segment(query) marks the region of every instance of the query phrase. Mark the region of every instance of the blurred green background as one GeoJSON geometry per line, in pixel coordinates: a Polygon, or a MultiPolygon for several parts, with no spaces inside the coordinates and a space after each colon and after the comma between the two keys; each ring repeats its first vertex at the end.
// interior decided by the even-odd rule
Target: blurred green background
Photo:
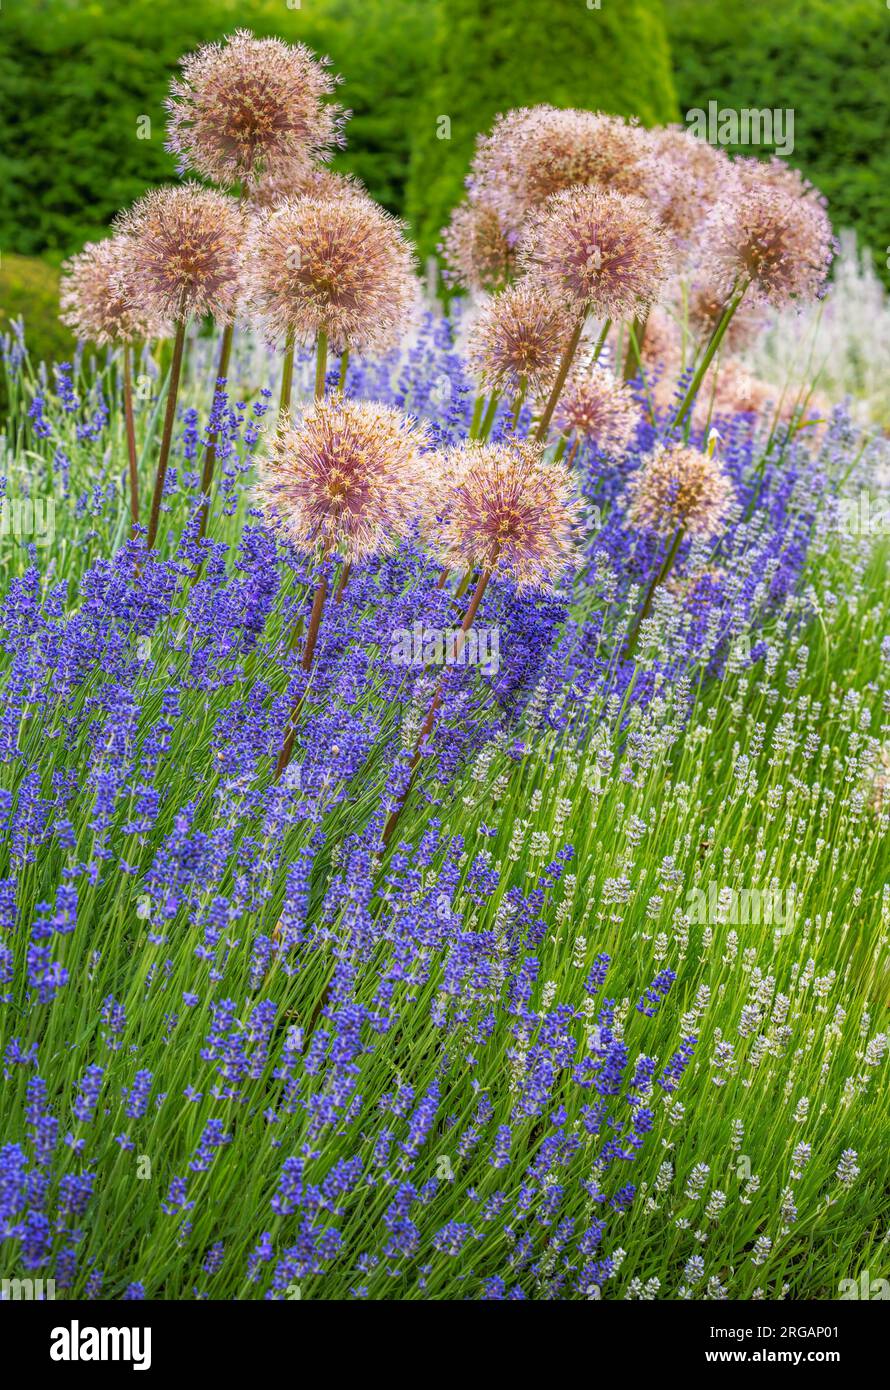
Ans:
{"type": "Polygon", "coordinates": [[[693,106],[794,108],[795,146],[792,158],[827,194],[836,227],[853,226],[885,271],[890,233],[890,153],[887,90],[890,67],[890,14],[884,0],[752,0],[740,8],[718,0],[597,0],[538,0],[147,0],[1,0],[0,19],[0,318],[25,310],[31,335],[46,336],[46,351],[59,351],[58,327],[43,321],[54,298],[55,266],[86,240],[100,236],[117,210],[136,199],[148,185],[175,177],[173,158],[165,152],[163,99],[181,53],[242,27],[303,42],[329,56],[344,79],[340,100],[353,111],[347,148],[335,163],[358,174],[383,205],[409,218],[423,254],[434,250],[438,231],[461,192],[475,137],[502,109],[540,101],[637,114],[646,124],[680,118],[693,106]],[[442,115],[451,121],[450,139],[438,139],[442,115]]]}

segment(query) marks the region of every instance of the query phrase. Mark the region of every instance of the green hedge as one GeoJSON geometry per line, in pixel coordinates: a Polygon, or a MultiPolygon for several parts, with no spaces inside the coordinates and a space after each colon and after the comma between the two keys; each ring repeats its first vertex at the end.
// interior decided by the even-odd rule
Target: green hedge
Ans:
{"type": "Polygon", "coordinates": [[[789,159],[826,193],[835,227],[855,227],[885,274],[890,232],[890,104],[887,99],[890,70],[890,14],[883,0],[747,0],[743,10],[719,0],[671,0],[666,9],[680,110],[706,107],[710,99],[727,108],[792,108],[795,114],[794,149],[789,159]]]}
{"type": "Polygon", "coordinates": [[[388,208],[402,209],[414,105],[425,71],[434,16],[429,6],[412,0],[304,0],[300,8],[289,8],[285,0],[149,0],[118,0],[76,4],[58,0],[3,0],[0,16],[0,124],[5,132],[0,155],[0,247],[26,254],[46,254],[56,261],[102,233],[117,210],[135,200],[147,186],[176,177],[173,157],[164,151],[165,127],[163,100],[180,56],[200,43],[219,39],[239,27],[304,43],[332,58],[334,69],[345,76],[338,98],[355,113],[347,128],[349,145],[337,166],[354,170],[388,208]],[[137,122],[146,115],[151,120],[151,138],[137,139],[137,122]]]}
{"type": "Polygon", "coordinates": [[[73,335],[59,320],[59,271],[41,260],[4,253],[0,259],[0,333],[8,334],[11,319],[25,318],[25,341],[34,362],[60,360],[70,357],[76,347],[73,335]]]}
{"type": "Polygon", "coordinates": [[[661,0],[602,0],[602,8],[588,8],[583,0],[446,0],[440,7],[429,92],[421,109],[413,148],[407,210],[425,250],[432,249],[453,205],[460,200],[477,133],[489,128],[498,112],[543,101],[562,107],[578,106],[621,114],[636,114],[648,125],[677,117],[661,0]],[[450,139],[439,139],[439,117],[450,119],[450,139]]]}

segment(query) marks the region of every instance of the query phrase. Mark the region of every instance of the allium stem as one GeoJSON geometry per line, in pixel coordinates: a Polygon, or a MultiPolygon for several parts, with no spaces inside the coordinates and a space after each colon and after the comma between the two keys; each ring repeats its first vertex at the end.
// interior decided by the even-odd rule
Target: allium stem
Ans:
{"type": "Polygon", "coordinates": [[[154,546],[158,530],[161,506],[173,431],[184,349],[186,326],[186,319],[182,318],[177,324],[161,445],[158,461],[146,546],[150,550],[154,546]]]}
{"type": "Polygon", "coordinates": [[[648,615],[651,607],[656,589],[667,579],[674,562],[683,538],[684,531],[681,525],[677,530],[664,561],[651,583],[629,639],[625,654],[626,658],[630,657],[635,650],[642,624],[648,615]]]}
{"type": "Polygon", "coordinates": [[[139,523],[139,490],[132,389],[132,350],[129,342],[125,342],[123,349],[124,404],[126,436],[127,440],[131,520],[134,527],[139,523]]]}
{"type": "Polygon", "coordinates": [[[691,409],[703,378],[709,367],[719,347],[733,317],[741,302],[750,281],[745,281],[735,287],[726,304],[723,313],[712,334],[702,359],[697,368],[672,423],[674,427],[682,423],[691,409]]]}
{"type": "Polygon", "coordinates": [[[325,393],[325,385],[328,349],[328,339],[326,333],[320,330],[317,337],[315,382],[314,393],[316,400],[324,398],[325,393]]]}
{"type": "Polygon", "coordinates": [[[294,336],[292,330],[287,337],[282,369],[280,394],[278,427],[281,433],[287,426],[289,421],[293,379],[294,349],[294,336]]]}
{"type": "Polygon", "coordinates": [[[340,602],[351,574],[352,565],[351,561],[347,559],[344,563],[339,577],[334,597],[334,602],[340,602]]]}
{"type": "Polygon", "coordinates": [[[536,438],[540,441],[545,439],[557,404],[581,339],[587,313],[582,312],[574,329],[564,353],[558,372],[536,431],[536,438]]]}
{"type": "MultiPolygon", "coordinates": [[[[441,705],[443,696],[443,681],[440,679],[417,739],[410,766],[409,779],[401,803],[390,814],[383,833],[384,844],[388,845],[410,794],[417,767],[421,759],[422,746],[432,731],[437,713],[441,705]]],[[[446,657],[446,664],[455,664],[460,655],[494,570],[496,555],[490,566],[482,570],[461,625],[452,642],[446,657]]]]}
{"type": "MultiPolygon", "coordinates": [[[[218,429],[214,426],[209,435],[204,458],[201,487],[202,496],[198,539],[205,537],[210,504],[210,494],[215,466],[218,429]]],[[[226,323],[224,327],[221,341],[214,394],[214,402],[221,381],[227,380],[231,356],[234,327],[234,323],[226,323]]]]}
{"type": "Polygon", "coordinates": [[[648,321],[648,313],[641,316],[637,316],[629,327],[629,342],[623,369],[623,379],[630,382],[641,368],[642,370],[642,352],[648,321]]]}
{"type": "Polygon", "coordinates": [[[474,407],[469,430],[469,438],[475,438],[477,433],[482,416],[485,400],[484,394],[480,394],[475,400],[474,407]]]}
{"type": "Polygon", "coordinates": [[[525,377],[520,378],[519,387],[513,404],[512,411],[511,429],[515,432],[518,427],[521,412],[527,390],[527,381],[525,377]]]}
{"type": "Polygon", "coordinates": [[[338,386],[338,394],[342,397],[344,393],[349,362],[349,348],[345,347],[341,355],[338,386]]]}
{"type": "MultiPolygon", "coordinates": [[[[311,613],[301,661],[302,668],[307,674],[311,668],[327,595],[327,574],[323,567],[321,576],[314,595],[311,613]]],[[[290,714],[285,737],[276,763],[275,780],[279,779],[291,760],[295,738],[297,724],[305,697],[305,691],[300,697],[290,714]]],[[[326,554],[322,559],[322,568],[326,562],[326,554]]]]}
{"type": "Polygon", "coordinates": [[[592,360],[593,364],[597,363],[605,345],[607,337],[612,325],[612,320],[607,318],[599,335],[593,353],[592,360]]]}

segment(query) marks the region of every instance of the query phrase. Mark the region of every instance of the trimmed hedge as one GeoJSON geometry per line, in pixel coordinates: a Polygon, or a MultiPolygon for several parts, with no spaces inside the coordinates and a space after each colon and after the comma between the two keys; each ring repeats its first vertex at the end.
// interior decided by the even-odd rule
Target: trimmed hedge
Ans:
{"type": "Polygon", "coordinates": [[[175,178],[175,161],[165,150],[164,96],[182,53],[245,26],[260,36],[273,34],[330,55],[334,69],[345,76],[338,98],[355,113],[347,128],[348,149],[335,163],[363,178],[376,198],[394,211],[402,209],[416,91],[422,87],[434,17],[431,7],[408,0],[313,0],[291,10],[283,0],[238,0],[237,4],[208,0],[118,0],[93,4],[4,0],[0,20],[0,122],[6,135],[0,152],[0,247],[26,254],[44,254],[57,261],[103,233],[115,213],[141,195],[147,186],[175,178]],[[140,116],[151,122],[150,139],[138,138],[140,116]]]}
{"type": "Polygon", "coordinates": [[[33,362],[69,359],[75,348],[75,339],[59,318],[59,271],[41,260],[4,253],[0,262],[0,333],[8,334],[11,320],[22,317],[25,322],[25,341],[33,362]]]}
{"type": "MultiPolygon", "coordinates": [[[[666,9],[680,110],[706,107],[711,99],[726,108],[792,108],[795,114],[794,149],[788,162],[800,168],[826,194],[835,228],[854,226],[890,284],[886,266],[890,234],[890,115],[888,108],[888,75],[890,71],[890,15],[883,0],[749,0],[742,10],[716,0],[671,0],[666,9]]],[[[764,154],[764,149],[745,149],[745,153],[764,154]]]]}
{"type": "Polygon", "coordinates": [[[413,148],[407,210],[424,251],[432,250],[454,204],[460,200],[477,133],[488,129],[497,114],[516,107],[544,102],[563,107],[577,106],[640,117],[646,125],[674,119],[677,114],[661,0],[603,0],[602,8],[587,8],[583,0],[449,0],[440,6],[429,93],[420,112],[413,148]],[[439,121],[444,116],[450,120],[450,138],[441,138],[439,121]]]}

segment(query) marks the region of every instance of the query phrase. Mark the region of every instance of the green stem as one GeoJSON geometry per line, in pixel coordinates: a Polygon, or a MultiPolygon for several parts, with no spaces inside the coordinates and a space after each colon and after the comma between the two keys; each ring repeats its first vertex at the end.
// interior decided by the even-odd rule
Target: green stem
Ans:
{"type": "Polygon", "coordinates": [[[580,342],[587,313],[582,312],[569,340],[542,416],[536,429],[536,438],[540,441],[545,438],[570,368],[580,342]]]}
{"type": "Polygon", "coordinates": [[[292,330],[288,333],[283,361],[279,408],[279,433],[283,432],[289,423],[292,392],[294,356],[294,335],[292,330]]]}
{"type": "Polygon", "coordinates": [[[125,341],[123,351],[124,393],[124,407],[128,457],[131,520],[134,528],[139,522],[139,491],[132,390],[132,349],[130,343],[125,341]]]}
{"type": "MultiPolygon", "coordinates": [[[[198,536],[201,540],[205,537],[210,503],[210,495],[215,465],[218,430],[214,427],[208,438],[203,467],[201,487],[202,497],[198,536]]],[[[214,395],[214,400],[220,381],[227,380],[231,356],[234,327],[234,323],[229,323],[224,326],[221,342],[214,395]]]]}
{"type": "Polygon", "coordinates": [[[702,359],[697,368],[673,422],[674,428],[682,423],[691,409],[702,380],[718,349],[733,317],[741,302],[749,282],[745,282],[735,288],[726,305],[723,313],[713,332],[702,359]]]}
{"type": "Polygon", "coordinates": [[[315,382],[314,394],[317,401],[325,396],[325,383],[327,363],[328,345],[327,334],[320,330],[317,336],[315,382]]]}
{"type": "Polygon", "coordinates": [[[648,322],[648,312],[641,316],[637,316],[629,327],[629,343],[624,363],[623,380],[630,381],[642,367],[642,350],[648,322]]]}
{"type": "Polygon", "coordinates": [[[629,640],[625,655],[628,659],[635,650],[641,627],[651,608],[656,589],[666,580],[672,567],[683,538],[683,528],[681,524],[675,535],[664,562],[651,583],[642,608],[638,616],[633,630],[629,640]]]}
{"type": "Polygon", "coordinates": [[[177,324],[161,445],[158,461],[146,546],[150,551],[154,546],[158,530],[161,506],[172,437],[184,349],[186,326],[186,319],[182,319],[177,324]]]}

